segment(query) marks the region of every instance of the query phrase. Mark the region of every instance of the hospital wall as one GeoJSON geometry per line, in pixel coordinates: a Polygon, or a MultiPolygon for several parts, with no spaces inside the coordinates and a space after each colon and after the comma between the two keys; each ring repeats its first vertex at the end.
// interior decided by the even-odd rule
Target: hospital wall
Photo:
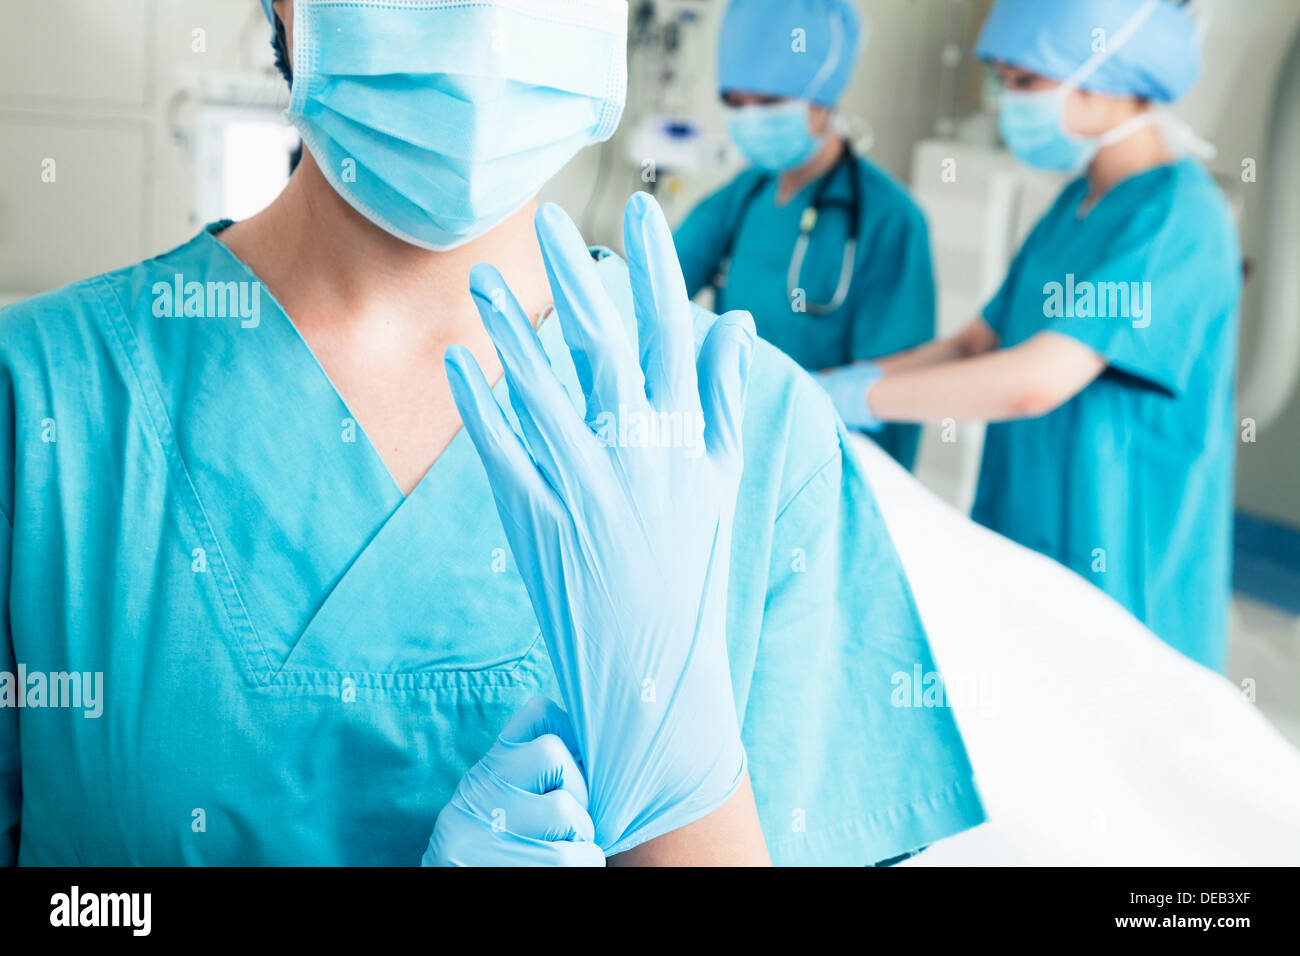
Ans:
{"type": "MultiPolygon", "coordinates": [[[[194,144],[201,87],[235,76],[270,100],[283,94],[283,83],[272,72],[266,22],[257,0],[41,0],[5,4],[0,28],[8,35],[0,61],[0,303],[150,256],[184,241],[202,225],[194,199],[200,175],[194,144]]],[[[871,26],[868,47],[842,107],[853,136],[877,163],[909,182],[917,145],[934,137],[943,116],[979,107],[983,72],[968,54],[990,0],[863,0],[858,4],[871,26]],[[943,51],[954,43],[966,57],[951,71],[943,67],[943,51]]],[[[619,248],[621,202],[634,189],[651,188],[675,220],[737,169],[727,161],[687,174],[664,173],[647,183],[628,141],[636,119],[654,112],[676,111],[695,119],[719,142],[725,139],[715,77],[716,32],[723,2],[680,0],[664,9],[688,7],[699,14],[670,65],[654,50],[633,47],[627,123],[607,147],[585,151],[545,192],[578,217],[591,241],[619,248]]],[[[1267,156],[1275,83],[1300,21],[1300,2],[1288,0],[1209,0],[1208,73],[1181,112],[1222,149],[1217,171],[1233,178],[1246,158],[1258,160],[1258,180],[1238,187],[1246,255],[1259,267],[1267,261],[1266,212],[1276,203],[1267,156]]],[[[1241,450],[1240,498],[1249,509],[1300,527],[1300,397],[1293,396],[1286,411],[1241,450]]],[[[1244,374],[1275,344],[1261,322],[1261,274],[1258,267],[1247,289],[1242,348],[1244,374]]]]}
{"type": "Polygon", "coordinates": [[[254,0],[44,0],[5,4],[2,30],[23,42],[6,42],[0,69],[0,295],[11,297],[35,292],[152,255],[187,239],[199,226],[194,214],[194,164],[180,135],[201,74],[222,71],[251,73],[269,62],[265,18],[254,0]]]}

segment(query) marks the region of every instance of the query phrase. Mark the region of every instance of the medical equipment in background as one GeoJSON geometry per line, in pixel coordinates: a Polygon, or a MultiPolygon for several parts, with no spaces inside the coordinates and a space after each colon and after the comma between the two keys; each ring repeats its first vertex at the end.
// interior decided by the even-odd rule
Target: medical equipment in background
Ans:
{"type": "Polygon", "coordinates": [[[1282,415],[1300,383],[1300,232],[1300,164],[1295,160],[1300,153],[1300,32],[1284,65],[1273,103],[1274,118],[1266,160],[1273,187],[1265,224],[1265,253],[1261,263],[1263,299],[1257,314],[1256,347],[1243,369],[1240,396],[1241,412],[1254,418],[1261,429],[1270,426],[1282,415]]]}
{"type": "Polygon", "coordinates": [[[199,223],[248,218],[265,207],[281,192],[291,174],[299,144],[298,134],[286,121],[282,113],[288,102],[288,88],[279,76],[237,72],[200,74],[180,86],[166,109],[173,140],[194,159],[194,220],[199,223]]]}
{"type": "MultiPolygon", "coordinates": [[[[838,283],[829,303],[806,302],[806,311],[813,315],[827,315],[839,309],[846,300],[853,280],[857,254],[862,232],[861,216],[862,202],[861,172],[854,149],[846,138],[845,147],[835,169],[821,178],[809,206],[805,209],[800,221],[800,229],[787,271],[787,290],[793,301],[798,289],[804,288],[802,281],[803,267],[812,236],[823,212],[839,209],[848,217],[849,223],[838,283]],[[840,167],[847,167],[850,186],[850,196],[848,200],[826,196],[829,188],[840,167]]],[[[737,228],[730,234],[714,284],[716,290],[725,289],[729,277],[732,252],[736,236],[744,224],[748,211],[759,194],[771,184],[774,173],[760,177],[746,196],[736,218],[737,228]]]]}
{"type": "MultiPolygon", "coordinates": [[[[735,150],[725,136],[710,133],[698,118],[699,109],[693,95],[695,81],[694,64],[713,59],[712,36],[701,28],[702,19],[713,0],[633,0],[629,24],[629,98],[624,120],[623,157],[640,177],[640,188],[654,194],[668,210],[684,189],[681,177],[727,166],[735,162],[735,150]]],[[[581,220],[590,232],[590,212],[607,185],[613,153],[608,147],[604,150],[592,199],[581,220]]]]}
{"type": "Polygon", "coordinates": [[[936,125],[936,134],[942,138],[955,135],[961,114],[961,93],[963,86],[962,70],[967,65],[972,27],[973,12],[970,0],[949,0],[945,13],[944,42],[941,54],[941,66],[939,90],[940,113],[936,125]]]}
{"type": "MultiPolygon", "coordinates": [[[[641,168],[652,158],[659,171],[686,173],[723,165],[731,159],[731,150],[727,142],[717,137],[709,135],[702,125],[690,119],[668,114],[657,114],[645,118],[634,127],[627,141],[627,160],[641,168]]],[[[657,183],[653,179],[647,187],[654,187],[657,183]]]]}
{"type": "MultiPolygon", "coordinates": [[[[1252,420],[1259,434],[1269,429],[1269,437],[1252,447],[1239,472],[1239,512],[1237,517],[1234,583],[1238,592],[1268,606],[1268,614],[1243,606],[1238,612],[1242,633],[1257,634],[1255,650],[1263,655],[1272,675],[1288,668],[1300,679],[1300,568],[1295,543],[1300,541],[1300,503],[1296,499],[1296,484],[1282,476],[1293,475],[1300,421],[1297,382],[1300,377],[1300,233],[1300,167],[1294,159],[1300,147],[1300,29],[1294,36],[1273,101],[1273,118],[1258,177],[1247,190],[1269,184],[1266,202],[1262,203],[1260,236],[1262,244],[1255,257],[1259,278],[1256,298],[1247,300],[1247,319],[1253,323],[1254,340],[1243,343],[1239,410],[1243,429],[1252,420]],[[1278,621],[1272,640],[1267,640],[1268,630],[1252,631],[1246,621],[1278,621]]],[[[1243,179],[1255,160],[1241,159],[1243,179]]]]}

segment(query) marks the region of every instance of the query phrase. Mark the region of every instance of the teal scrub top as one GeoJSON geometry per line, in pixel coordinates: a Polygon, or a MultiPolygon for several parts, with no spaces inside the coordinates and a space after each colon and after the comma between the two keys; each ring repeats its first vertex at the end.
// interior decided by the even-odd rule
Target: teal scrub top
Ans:
{"type": "Polygon", "coordinates": [[[1045,331],[1064,334],[1094,349],[1109,363],[1102,375],[1059,409],[1039,418],[989,426],[973,515],[977,521],[1070,567],[1114,597],[1164,640],[1212,669],[1223,671],[1226,660],[1235,448],[1234,398],[1242,259],[1229,205],[1206,169],[1188,160],[1142,173],[1119,184],[1082,218],[1077,214],[1089,188],[1084,178],[1071,183],[1029,236],[983,317],[1009,348],[1045,331]]]}
{"type": "MultiPolygon", "coordinates": [[[[214,235],[221,223],[168,255],[14,305],[0,317],[0,672],[102,674],[102,713],[48,706],[0,707],[0,860],[30,864],[418,864],[441,806],[513,714],[536,693],[560,699],[546,650],[472,443],[461,433],[406,498],[289,319],[263,288],[257,322],[218,317],[195,296],[191,316],[166,304],[174,283],[234,283],[251,293],[256,279],[214,235]]],[[[746,467],[735,529],[728,638],[736,699],[761,819],[773,858],[780,863],[873,864],[969,827],[983,819],[969,763],[951,712],[900,692],[899,683],[936,670],[913,600],[875,501],[821,390],[774,349],[762,346],[755,358],[745,422],[746,467]]],[[[598,268],[631,328],[636,327],[625,264],[606,254],[598,268]]],[[[563,381],[578,395],[572,362],[553,318],[539,333],[563,381]]]]}
{"type": "MultiPolygon", "coordinates": [[[[872,162],[859,157],[861,234],[852,284],[844,305],[827,316],[796,310],[786,284],[804,210],[812,204],[819,182],[810,184],[783,206],[777,206],[777,178],[751,169],[703,201],[675,232],[675,242],[691,296],[713,284],[726,254],[728,241],[734,236],[727,287],[717,290],[715,311],[745,310],[753,314],[758,334],[811,372],[887,356],[932,340],[935,330],[935,287],[927,227],[923,214],[901,186],[872,162]],[[768,180],[745,210],[746,199],[766,175],[768,180]]],[[[827,207],[813,232],[801,279],[809,302],[830,303],[840,278],[845,245],[851,235],[848,214],[832,205],[852,203],[849,169],[843,163],[831,172],[825,200],[827,207]]],[[[920,438],[919,425],[890,424],[872,437],[906,468],[914,466],[920,438]]]]}

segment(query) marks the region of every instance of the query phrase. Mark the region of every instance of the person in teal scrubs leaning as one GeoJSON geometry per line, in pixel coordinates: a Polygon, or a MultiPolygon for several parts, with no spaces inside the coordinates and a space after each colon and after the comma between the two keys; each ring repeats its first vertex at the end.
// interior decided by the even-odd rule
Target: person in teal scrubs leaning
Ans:
{"type": "MultiPolygon", "coordinates": [[[[759,335],[813,372],[886,355],[927,342],[934,336],[935,288],[926,222],[918,207],[894,178],[864,157],[857,156],[837,128],[834,110],[849,83],[864,39],[856,7],[846,0],[732,0],[725,11],[719,41],[719,89],[727,109],[729,132],[751,167],[703,201],[676,230],[675,240],[690,295],[715,287],[715,310],[744,309],[753,314],[759,335]]],[[[920,427],[893,423],[872,437],[909,469],[916,459],[920,427]]]]}
{"type": "Polygon", "coordinates": [[[995,64],[1006,88],[1001,106],[1001,131],[1011,150],[1032,166],[1083,174],[1069,183],[1023,244],[996,296],[963,333],[915,351],[838,371],[824,380],[846,420],[867,428],[885,421],[990,420],[973,517],[988,527],[1062,562],[1116,598],[1167,642],[1208,667],[1221,671],[1226,663],[1235,444],[1234,393],[1242,262],[1237,233],[1227,201],[1202,163],[1172,153],[1174,138],[1150,107],[1182,98],[1200,74],[1199,25],[1172,0],[1082,0],[1070,3],[999,0],[982,32],[978,53],[995,64]],[[1096,29],[1107,34],[1103,53],[1091,49],[1096,29]]]}
{"type": "MultiPolygon", "coordinates": [[[[621,0],[482,0],[470,5],[265,0],[292,91],[289,114],[305,141],[303,160],[281,196],[243,223],[217,222],[165,255],[16,304],[0,312],[0,673],[101,675],[101,713],[65,706],[0,706],[0,862],[34,864],[417,864],[499,862],[869,864],[895,858],[984,819],[960,733],[948,708],[893,706],[898,680],[938,671],[887,528],[824,390],[770,345],[707,354],[707,342],[740,342],[738,323],[691,308],[660,213],[641,199],[628,206],[626,262],[604,249],[574,256],[571,224],[533,196],[580,148],[613,134],[625,99],[627,4],[621,0]],[[695,550],[673,553],[656,521],[632,550],[624,522],[582,557],[596,566],[546,564],[571,553],[499,516],[502,472],[493,484],[458,413],[444,356],[462,373],[476,363],[539,457],[545,425],[583,420],[531,405],[535,387],[564,388],[575,404],[636,378],[618,337],[642,344],[647,394],[680,400],[681,346],[701,348],[700,368],[749,366],[743,409],[743,462],[715,469],[713,446],[661,480],[689,479],[706,467],[737,479],[729,568],[710,577],[710,614],[696,616],[681,589],[701,589],[695,550]],[[572,679],[581,656],[554,621],[641,640],[687,613],[708,625],[709,655],[688,654],[691,694],[634,672],[637,698],[572,679]],[[715,740],[648,734],[642,699],[675,703],[674,727],[708,722],[715,740]],[[574,315],[598,315],[599,341],[572,337],[574,315]],[[653,751],[655,779],[619,777],[653,751]],[[666,309],[673,347],[647,346],[666,309]],[[493,840],[494,809],[506,809],[511,839],[493,840]],[[529,594],[551,597],[544,624],[529,594]]],[[[720,495],[692,501],[694,538],[721,522],[720,495]]],[[[575,481],[620,505],[607,470],[575,481]]],[[[663,499],[630,482],[624,509],[663,499]]],[[[592,524],[607,516],[577,499],[569,514],[592,524]]],[[[701,370],[700,404],[733,409],[708,392],[701,370]]]]}

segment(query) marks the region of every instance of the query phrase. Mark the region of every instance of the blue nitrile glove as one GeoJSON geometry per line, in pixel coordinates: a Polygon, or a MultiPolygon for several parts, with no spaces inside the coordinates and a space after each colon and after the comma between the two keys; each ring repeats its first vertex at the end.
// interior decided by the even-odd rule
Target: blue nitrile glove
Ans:
{"type": "Polygon", "coordinates": [[[449,803],[439,814],[422,866],[605,866],[605,856],[594,841],[594,826],[587,810],[588,790],[575,756],[577,743],[567,714],[549,699],[537,696],[513,718],[484,758],[466,773],[449,803]]]}
{"type": "Polygon", "coordinates": [[[744,398],[755,338],[749,313],[730,313],[716,320],[696,359],[692,310],[663,211],[648,195],[638,193],[627,206],[625,233],[640,350],[602,285],[589,251],[575,226],[556,205],[542,206],[536,227],[562,327],[586,401],[585,421],[553,372],[529,321],[494,268],[479,265],[471,274],[471,289],[501,359],[523,439],[513,431],[471,355],[463,348],[448,349],[447,365],[455,399],[490,479],[504,528],[539,621],[584,760],[597,843],[612,855],[698,820],[724,804],[743,780],[746,765],[731,686],[725,636],[731,529],[742,468],[741,431],[744,398]]]}
{"type": "Polygon", "coordinates": [[[869,390],[884,374],[880,367],[870,362],[861,362],[819,373],[815,376],[822,388],[827,392],[845,424],[852,428],[870,432],[879,432],[885,426],[871,411],[868,400],[869,390]]]}

